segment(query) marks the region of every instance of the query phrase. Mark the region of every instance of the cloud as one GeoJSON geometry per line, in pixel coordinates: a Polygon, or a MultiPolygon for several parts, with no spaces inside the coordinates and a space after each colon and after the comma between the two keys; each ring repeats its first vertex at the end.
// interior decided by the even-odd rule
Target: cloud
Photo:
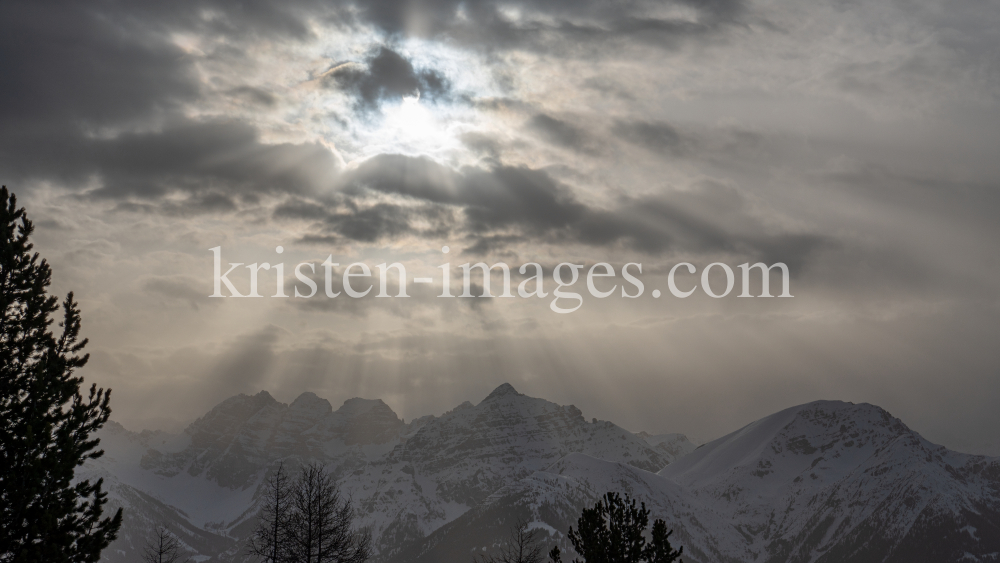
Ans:
{"type": "Polygon", "coordinates": [[[485,0],[462,2],[455,0],[375,0],[363,3],[360,16],[388,33],[430,38],[443,36],[475,49],[553,50],[568,52],[572,43],[601,43],[627,38],[673,48],[679,39],[707,34],[724,24],[737,21],[744,11],[744,3],[740,0],[721,0],[717,1],[683,0],[679,2],[651,3],[632,1],[609,3],[598,0],[569,1],[565,0],[526,1],[507,3],[485,0]],[[680,5],[694,12],[694,19],[683,19],[662,15],[663,9],[680,5]]]}
{"type": "MultiPolygon", "coordinates": [[[[325,146],[318,143],[262,143],[255,127],[240,121],[204,121],[175,120],[159,131],[123,133],[108,139],[69,134],[56,142],[59,158],[54,160],[38,160],[40,155],[52,151],[52,147],[36,145],[29,140],[11,148],[0,159],[0,165],[10,173],[16,171],[19,175],[57,180],[70,185],[81,185],[96,177],[100,184],[89,191],[90,196],[121,198],[132,196],[155,198],[174,192],[200,193],[209,192],[244,193],[248,192],[311,193],[330,185],[340,166],[338,156],[325,146]]],[[[204,205],[206,210],[231,210],[234,206],[225,195],[203,196],[197,201],[204,205]]]]}
{"type": "Polygon", "coordinates": [[[364,109],[373,109],[381,102],[396,100],[410,96],[419,96],[423,99],[434,100],[442,98],[449,93],[450,87],[447,77],[433,69],[416,70],[411,61],[386,46],[380,46],[367,60],[365,66],[354,63],[341,63],[324,74],[324,82],[328,85],[350,92],[355,95],[364,109]]]}
{"type": "Polygon", "coordinates": [[[4,77],[4,87],[0,89],[0,115],[6,124],[3,139],[10,139],[12,129],[18,130],[18,139],[35,134],[63,133],[80,123],[96,126],[121,124],[175,108],[179,103],[197,98],[200,90],[193,67],[183,51],[170,42],[166,32],[155,20],[136,18],[114,6],[101,7],[87,2],[38,3],[6,1],[0,11],[0,68],[4,77]]]}
{"type": "Polygon", "coordinates": [[[623,140],[655,153],[666,153],[681,157],[693,149],[693,140],[681,134],[676,128],[665,122],[653,121],[636,121],[618,120],[612,128],[612,132],[623,140]]]}
{"type": "MultiPolygon", "coordinates": [[[[989,335],[996,333],[998,170],[998,8],[992,3],[808,3],[725,0],[618,1],[600,0],[299,0],[241,3],[225,0],[33,2],[0,2],[0,174],[38,217],[38,247],[55,265],[54,283],[70,286],[97,311],[93,343],[137,366],[111,383],[124,391],[167,381],[188,384],[164,410],[187,404],[199,377],[214,400],[271,382],[284,388],[325,378],[339,389],[353,389],[379,371],[400,398],[426,397],[415,415],[454,405],[456,385],[491,388],[511,373],[533,373],[545,392],[568,388],[612,419],[662,421],[657,397],[674,396],[684,416],[738,424],[817,393],[844,392],[849,400],[896,400],[900,388],[937,400],[944,388],[952,405],[996,403],[989,376],[998,372],[989,335]],[[450,244],[452,261],[542,261],[547,272],[561,260],[642,261],[651,290],[677,260],[785,262],[796,278],[793,300],[637,300],[634,305],[592,300],[572,321],[532,315],[536,335],[494,349],[516,307],[476,305],[443,314],[391,299],[232,302],[195,312],[208,272],[205,249],[221,244],[246,263],[280,243],[288,253],[337,252],[371,263],[425,259],[422,248],[450,244]],[[377,111],[418,93],[431,131],[389,127],[377,111]],[[939,385],[941,370],[971,374],[966,386],[939,385]],[[397,353],[421,355],[422,362],[393,362],[393,341],[397,353]],[[320,334],[304,340],[303,316],[320,334]],[[166,342],[180,351],[160,364],[166,342]],[[803,372],[830,386],[810,389],[803,372]],[[346,313],[306,316],[302,308],[346,313]],[[512,361],[537,345],[531,362],[512,361]],[[606,376],[629,373],[627,386],[606,376]],[[234,342],[219,335],[249,333],[234,342]],[[210,312],[214,323],[192,320],[210,312]]],[[[994,408],[979,427],[996,428],[994,408]]]]}
{"type": "Polygon", "coordinates": [[[186,303],[196,310],[202,305],[217,305],[222,304],[220,300],[205,299],[207,293],[204,289],[203,281],[184,275],[176,275],[172,276],[152,276],[144,278],[141,282],[141,286],[144,291],[175,301],[186,303]]]}
{"type": "Polygon", "coordinates": [[[529,120],[528,127],[553,144],[576,151],[587,153],[595,153],[596,151],[588,134],[584,129],[566,121],[558,119],[546,114],[542,113],[536,115],[529,120]]]}
{"type": "Polygon", "coordinates": [[[520,166],[467,167],[456,171],[426,158],[379,154],[339,177],[340,194],[322,201],[291,200],[275,208],[274,218],[305,220],[313,225],[312,241],[346,240],[381,243],[404,235],[435,239],[459,236],[471,241],[465,252],[506,252],[511,246],[530,242],[559,245],[621,246],[648,253],[676,252],[741,254],[749,257],[802,265],[814,251],[833,241],[817,233],[787,231],[767,223],[736,188],[707,180],[686,191],[671,190],[642,196],[620,196],[614,205],[605,209],[580,202],[571,188],[542,171],[520,166]]]}

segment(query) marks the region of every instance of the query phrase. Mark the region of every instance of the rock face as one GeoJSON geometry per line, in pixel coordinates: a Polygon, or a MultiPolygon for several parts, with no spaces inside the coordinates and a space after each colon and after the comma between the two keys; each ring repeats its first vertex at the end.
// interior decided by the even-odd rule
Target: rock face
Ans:
{"type": "Polygon", "coordinates": [[[81,474],[107,479],[113,503],[126,506],[126,522],[119,540],[103,554],[106,562],[134,561],[154,523],[167,523],[200,561],[244,561],[244,541],[253,528],[264,477],[280,462],[291,468],[314,461],[326,464],[355,503],[358,524],[372,527],[380,563],[460,561],[499,545],[516,518],[526,518],[546,542],[568,549],[564,533],[583,509],[608,490],[628,492],[670,524],[688,562],[830,563],[840,561],[997,561],[1000,554],[1000,459],[956,453],[929,443],[877,406],[821,401],[781,411],[696,449],[682,434],[633,434],[609,422],[585,420],[579,409],[525,396],[505,383],[476,405],[466,402],[439,417],[427,416],[405,424],[380,400],[350,399],[335,411],[327,401],[307,392],[287,406],[263,392],[253,396],[239,395],[222,402],[178,436],[155,432],[133,433],[112,422],[100,433],[106,456],[85,466],[81,474]]]}

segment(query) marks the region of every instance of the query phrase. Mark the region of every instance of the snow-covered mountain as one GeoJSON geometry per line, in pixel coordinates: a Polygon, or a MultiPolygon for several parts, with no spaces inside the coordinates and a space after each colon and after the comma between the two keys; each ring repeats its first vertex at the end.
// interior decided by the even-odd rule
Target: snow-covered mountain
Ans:
{"type": "Polygon", "coordinates": [[[244,561],[244,542],[253,527],[263,479],[280,461],[292,466],[313,461],[325,462],[354,500],[359,524],[372,527],[380,562],[460,562],[499,544],[516,518],[527,518],[546,543],[568,548],[564,534],[581,512],[607,490],[623,491],[645,502],[655,516],[668,521],[689,562],[990,561],[1000,560],[1000,459],[956,453],[929,443],[877,406],[821,401],[781,411],[696,449],[682,434],[633,434],[607,421],[586,421],[579,409],[521,395],[505,383],[476,405],[466,402],[440,417],[428,416],[404,424],[382,400],[351,399],[335,411],[328,402],[306,392],[288,406],[263,393],[230,397],[178,435],[148,432],[136,434],[110,422],[101,433],[106,456],[85,467],[87,475],[106,477],[114,503],[125,506],[126,521],[120,539],[105,552],[107,562],[133,561],[153,524],[163,522],[177,532],[197,561],[244,561]]]}
{"type": "Polygon", "coordinates": [[[820,401],[781,411],[707,444],[653,474],[617,463],[576,454],[497,492],[474,509],[408,549],[401,561],[449,561],[502,540],[508,524],[521,517],[552,533],[548,541],[568,550],[564,534],[585,506],[590,506],[607,490],[623,491],[645,502],[653,517],[666,519],[689,562],[833,563],[838,562],[943,562],[1000,560],[1000,459],[956,453],[928,442],[879,407],[831,401],[820,401]]]}
{"type": "Polygon", "coordinates": [[[476,405],[466,402],[440,417],[426,416],[405,424],[380,400],[351,399],[335,412],[329,402],[305,392],[288,406],[275,400],[266,391],[253,396],[240,395],[224,401],[177,436],[154,433],[134,434],[112,423],[100,433],[107,455],[87,468],[87,474],[106,477],[114,501],[126,507],[126,527],[120,539],[104,554],[108,561],[124,561],[143,540],[143,531],[159,520],[178,528],[192,552],[222,561],[241,560],[241,545],[252,529],[263,478],[281,461],[292,466],[317,461],[327,465],[358,508],[358,524],[372,527],[380,559],[386,559],[474,507],[493,492],[545,468],[569,454],[579,452],[649,471],[659,470],[676,457],[671,451],[693,448],[684,438],[675,439],[668,448],[605,421],[585,421],[579,409],[521,395],[505,383],[476,405]],[[195,531],[208,534],[207,538],[194,538],[195,531]]]}

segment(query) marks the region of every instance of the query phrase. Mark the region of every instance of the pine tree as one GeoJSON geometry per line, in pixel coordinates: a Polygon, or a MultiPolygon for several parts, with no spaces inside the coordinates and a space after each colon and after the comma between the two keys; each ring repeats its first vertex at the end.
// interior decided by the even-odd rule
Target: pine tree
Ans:
{"type": "MultiPolygon", "coordinates": [[[[674,550],[668,540],[673,531],[668,531],[665,521],[658,519],[654,522],[649,542],[644,535],[648,523],[649,511],[642,502],[639,507],[626,493],[623,500],[617,493],[607,492],[592,508],[583,510],[578,520],[576,530],[570,527],[567,536],[575,551],[581,556],[582,560],[574,559],[573,563],[672,563],[678,561],[683,549],[674,550]]],[[[552,563],[561,563],[561,553],[557,545],[548,555],[552,563]]]]}
{"type": "Polygon", "coordinates": [[[52,275],[46,260],[41,260],[28,240],[33,231],[32,223],[16,205],[16,198],[4,187],[0,188],[0,227],[3,239],[0,245],[0,563],[27,562],[98,562],[102,550],[114,539],[121,524],[121,508],[111,517],[102,517],[107,494],[102,490],[103,480],[73,482],[75,469],[86,461],[100,457],[99,440],[91,436],[108,420],[110,392],[92,386],[86,399],[81,394],[82,378],[73,373],[85,365],[90,355],[80,355],[88,340],[78,341],[81,324],[79,310],[71,292],[62,305],[62,331],[58,338],[50,331],[51,315],[59,310],[58,298],[46,294],[52,275]]]}
{"type": "Polygon", "coordinates": [[[683,551],[683,547],[677,550],[673,549],[668,538],[674,531],[667,529],[666,524],[663,520],[657,519],[654,523],[651,535],[651,539],[648,545],[645,559],[649,563],[671,563],[678,561],[683,551]]]}

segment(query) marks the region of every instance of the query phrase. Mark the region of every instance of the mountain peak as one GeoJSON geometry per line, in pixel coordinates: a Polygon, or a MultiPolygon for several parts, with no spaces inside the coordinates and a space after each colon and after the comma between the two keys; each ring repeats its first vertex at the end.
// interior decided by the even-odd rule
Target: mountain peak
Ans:
{"type": "Polygon", "coordinates": [[[323,414],[332,412],[332,406],[327,400],[319,397],[315,394],[311,392],[304,392],[297,397],[290,405],[290,409],[298,410],[321,411],[323,414]]]}
{"type": "Polygon", "coordinates": [[[510,395],[517,396],[522,395],[516,391],[513,386],[508,383],[503,383],[491,392],[483,401],[501,397],[510,395]]]}
{"type": "Polygon", "coordinates": [[[367,399],[357,397],[346,400],[337,412],[351,417],[365,414],[375,409],[392,413],[395,415],[391,408],[380,399],[367,399]]]}

